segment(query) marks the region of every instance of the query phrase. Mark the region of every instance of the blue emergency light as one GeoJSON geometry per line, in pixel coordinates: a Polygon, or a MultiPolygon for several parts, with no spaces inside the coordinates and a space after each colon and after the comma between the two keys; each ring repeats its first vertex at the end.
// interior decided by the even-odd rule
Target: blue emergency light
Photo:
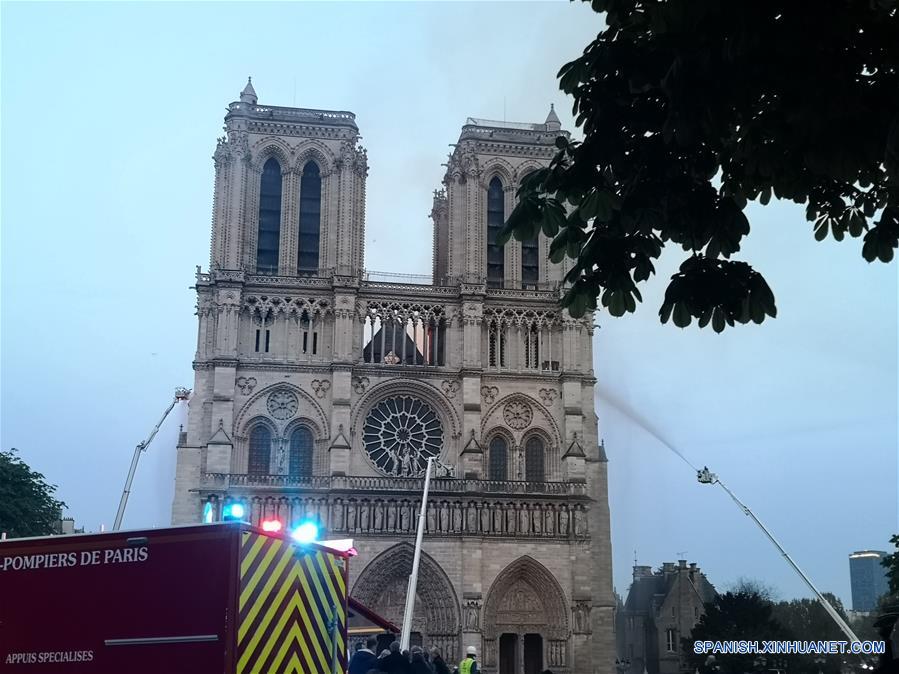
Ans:
{"type": "Polygon", "coordinates": [[[315,520],[307,519],[302,521],[295,527],[291,533],[292,538],[300,544],[305,544],[317,541],[320,537],[321,529],[319,525],[315,520]]]}
{"type": "Polygon", "coordinates": [[[223,508],[222,515],[223,521],[243,521],[246,510],[244,505],[239,502],[234,502],[226,504],[223,508]]]}

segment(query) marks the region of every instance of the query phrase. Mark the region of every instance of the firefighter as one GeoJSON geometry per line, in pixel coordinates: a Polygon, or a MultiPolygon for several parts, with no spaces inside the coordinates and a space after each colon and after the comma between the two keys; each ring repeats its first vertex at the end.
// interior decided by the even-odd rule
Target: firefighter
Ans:
{"type": "Polygon", "coordinates": [[[475,646],[468,646],[466,653],[467,653],[466,658],[462,660],[459,666],[459,674],[479,674],[479,669],[476,660],[477,652],[475,646]]]}

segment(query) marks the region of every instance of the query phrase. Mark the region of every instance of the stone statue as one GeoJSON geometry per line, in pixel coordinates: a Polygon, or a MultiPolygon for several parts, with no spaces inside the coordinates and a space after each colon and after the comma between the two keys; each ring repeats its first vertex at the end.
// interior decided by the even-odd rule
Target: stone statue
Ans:
{"type": "Polygon", "coordinates": [[[376,531],[382,531],[384,526],[384,503],[380,500],[376,500],[373,507],[374,513],[373,529],[376,531]]]}
{"type": "Polygon", "coordinates": [[[520,504],[519,527],[519,531],[522,535],[526,536],[530,535],[530,514],[529,504],[525,503],[520,504]]]}
{"type": "Polygon", "coordinates": [[[477,602],[471,601],[466,603],[465,614],[465,631],[478,631],[479,627],[479,608],[477,602]]]}
{"type": "Polygon", "coordinates": [[[437,510],[438,506],[433,506],[427,509],[426,520],[426,530],[430,533],[437,532],[437,518],[438,514],[437,510]]]}
{"type": "Polygon", "coordinates": [[[332,520],[333,524],[332,526],[335,531],[343,531],[345,524],[345,516],[343,500],[341,498],[337,498],[332,506],[332,520]]]}
{"type": "Polygon", "coordinates": [[[356,503],[354,499],[350,499],[348,504],[347,515],[347,530],[350,532],[355,532],[357,525],[357,520],[356,503]]]}
{"type": "Polygon", "coordinates": [[[450,520],[449,505],[447,501],[441,501],[439,515],[439,530],[442,532],[450,532],[450,520]]]}
{"type": "Polygon", "coordinates": [[[586,512],[582,506],[577,506],[574,511],[574,532],[576,536],[587,536],[587,529],[586,512]]]}
{"type": "Polygon", "coordinates": [[[479,528],[479,522],[478,509],[474,502],[470,502],[466,508],[466,530],[471,533],[477,532],[479,528]]]}
{"type": "Polygon", "coordinates": [[[463,504],[459,502],[451,504],[452,524],[452,531],[457,533],[462,531],[463,527],[463,504]]]}
{"type": "Polygon", "coordinates": [[[505,533],[513,535],[517,532],[516,522],[517,514],[515,504],[511,503],[507,503],[503,508],[506,516],[505,519],[505,533]]]}
{"type": "Polygon", "coordinates": [[[492,527],[491,529],[493,533],[501,534],[504,532],[503,519],[503,509],[500,503],[491,504],[493,517],[492,518],[492,527]]]}
{"type": "Polygon", "coordinates": [[[360,507],[359,529],[362,531],[366,531],[370,529],[370,507],[368,501],[362,501],[360,507]]]}
{"type": "Polygon", "coordinates": [[[409,531],[410,518],[409,513],[409,501],[404,500],[400,508],[400,531],[405,532],[409,531]]]}
{"type": "Polygon", "coordinates": [[[574,631],[578,633],[582,633],[585,631],[583,606],[579,603],[574,605],[572,610],[573,614],[574,627],[574,631]]]}
{"type": "Polygon", "coordinates": [[[395,501],[387,501],[387,530],[390,532],[396,532],[396,511],[397,505],[395,501]]]}

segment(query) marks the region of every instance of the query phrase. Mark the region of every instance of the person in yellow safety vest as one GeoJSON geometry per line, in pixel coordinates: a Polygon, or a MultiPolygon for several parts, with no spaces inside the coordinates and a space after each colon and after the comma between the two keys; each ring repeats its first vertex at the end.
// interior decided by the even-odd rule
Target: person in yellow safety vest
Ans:
{"type": "Polygon", "coordinates": [[[459,674],[479,674],[479,669],[476,660],[477,653],[475,646],[468,646],[466,653],[467,653],[466,658],[462,660],[459,666],[459,674]]]}

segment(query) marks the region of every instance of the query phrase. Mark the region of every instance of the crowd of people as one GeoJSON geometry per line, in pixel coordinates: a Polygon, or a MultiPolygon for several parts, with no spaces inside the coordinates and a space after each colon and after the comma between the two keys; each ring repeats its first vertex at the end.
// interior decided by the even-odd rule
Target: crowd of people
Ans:
{"type": "Polygon", "coordinates": [[[412,646],[411,650],[401,651],[399,641],[391,642],[389,649],[382,650],[380,654],[376,654],[378,639],[370,636],[364,644],[360,642],[350,660],[348,674],[478,674],[476,659],[477,655],[475,647],[468,647],[465,659],[451,670],[443,658],[439,648],[424,649],[419,646],[412,646]]]}
{"type": "MultiPolygon", "coordinates": [[[[378,642],[377,637],[369,637],[364,644],[360,642],[350,660],[348,674],[480,674],[477,659],[477,649],[473,646],[467,647],[465,658],[451,669],[444,660],[439,648],[424,649],[419,646],[412,646],[411,650],[402,651],[400,643],[396,641],[391,643],[389,649],[383,649],[380,654],[376,653],[378,642]]],[[[549,670],[545,670],[540,674],[554,674],[549,670]]]]}

